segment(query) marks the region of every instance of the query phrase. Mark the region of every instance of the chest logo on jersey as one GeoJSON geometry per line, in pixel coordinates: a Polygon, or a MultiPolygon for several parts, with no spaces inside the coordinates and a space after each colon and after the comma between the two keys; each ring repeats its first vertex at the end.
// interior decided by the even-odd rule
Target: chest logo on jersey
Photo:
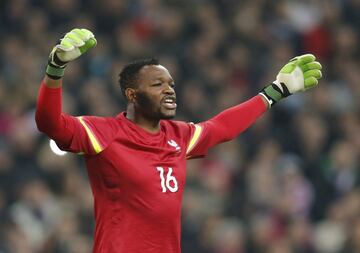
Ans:
{"type": "Polygon", "coordinates": [[[181,149],[179,145],[173,140],[169,140],[167,143],[171,146],[174,147],[177,152],[180,152],[181,149]]]}

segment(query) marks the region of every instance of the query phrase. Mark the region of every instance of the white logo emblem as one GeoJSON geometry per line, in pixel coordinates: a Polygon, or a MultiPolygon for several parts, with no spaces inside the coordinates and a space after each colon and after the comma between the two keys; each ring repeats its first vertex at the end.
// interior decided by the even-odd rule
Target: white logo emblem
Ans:
{"type": "Polygon", "coordinates": [[[170,146],[174,147],[177,151],[180,151],[180,146],[173,140],[171,140],[167,142],[170,146]]]}

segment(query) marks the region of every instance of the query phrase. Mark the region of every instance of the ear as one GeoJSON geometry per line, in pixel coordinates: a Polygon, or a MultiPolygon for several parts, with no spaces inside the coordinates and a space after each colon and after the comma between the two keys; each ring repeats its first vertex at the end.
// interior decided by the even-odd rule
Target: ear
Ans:
{"type": "Polygon", "coordinates": [[[134,103],[136,98],[136,90],[132,88],[126,88],[125,92],[125,96],[126,96],[128,102],[130,103],[134,103]]]}

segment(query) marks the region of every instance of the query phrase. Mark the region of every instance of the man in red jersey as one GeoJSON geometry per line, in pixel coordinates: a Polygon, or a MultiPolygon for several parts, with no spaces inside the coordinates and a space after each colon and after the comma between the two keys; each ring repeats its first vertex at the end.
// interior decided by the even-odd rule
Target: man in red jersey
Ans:
{"type": "Polygon", "coordinates": [[[315,57],[309,54],[294,58],[280,70],[275,81],[263,89],[259,94],[245,102],[225,110],[210,120],[196,124],[170,120],[176,113],[176,97],[174,81],[168,70],[153,59],[140,60],[127,65],[120,74],[120,88],[128,103],[126,110],[115,117],[104,117],[88,116],[74,117],[61,112],[61,93],[62,79],[67,63],[77,58],[96,44],[95,36],[87,29],[75,29],[70,32],[55,46],[50,54],[45,76],[39,92],[36,114],[37,127],[55,141],[62,150],[83,154],[85,159],[94,200],[96,226],[93,253],[127,253],[131,252],[152,253],[180,253],[180,231],[181,203],[185,183],[186,159],[204,156],[211,147],[219,143],[233,139],[248,127],[269,108],[281,99],[292,94],[315,86],[321,76],[321,65],[315,61],[315,57]]]}

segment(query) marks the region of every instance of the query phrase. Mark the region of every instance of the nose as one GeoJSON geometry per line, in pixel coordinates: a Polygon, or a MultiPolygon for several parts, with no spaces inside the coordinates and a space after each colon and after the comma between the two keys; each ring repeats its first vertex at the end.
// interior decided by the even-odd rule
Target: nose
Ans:
{"type": "Polygon", "coordinates": [[[174,88],[170,85],[166,85],[166,88],[162,91],[166,94],[172,95],[176,93],[175,92],[174,88]]]}

